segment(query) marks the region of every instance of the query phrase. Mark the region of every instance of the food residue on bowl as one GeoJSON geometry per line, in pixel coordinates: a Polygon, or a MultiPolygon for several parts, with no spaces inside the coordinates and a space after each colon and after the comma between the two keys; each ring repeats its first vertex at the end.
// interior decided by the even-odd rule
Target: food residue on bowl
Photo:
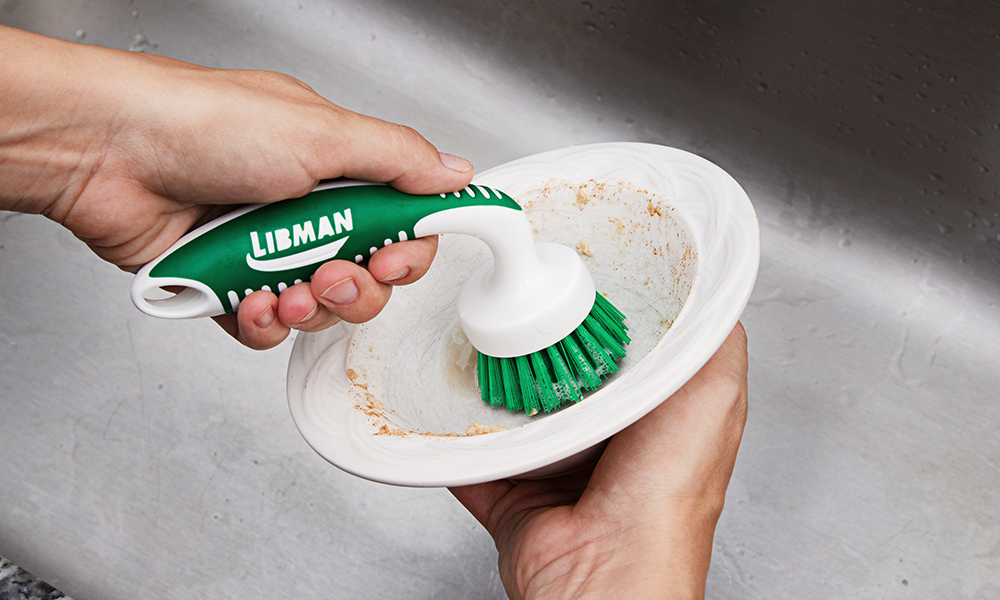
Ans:
{"type": "Polygon", "coordinates": [[[506,430],[506,427],[500,426],[491,426],[483,424],[478,421],[474,421],[474,423],[466,428],[465,436],[472,436],[498,432],[506,430]]]}
{"type": "Polygon", "coordinates": [[[472,437],[492,433],[502,432],[508,429],[503,426],[490,426],[474,420],[473,424],[466,427],[465,433],[449,432],[451,433],[419,432],[392,427],[386,423],[381,424],[373,434],[377,436],[388,435],[403,437],[410,436],[419,436],[437,438],[451,438],[472,437]]]}
{"type": "Polygon", "coordinates": [[[508,430],[503,426],[493,426],[482,423],[476,420],[465,428],[464,433],[453,432],[449,433],[420,432],[402,427],[391,420],[390,416],[395,416],[392,410],[388,408],[368,390],[368,385],[364,380],[365,370],[359,367],[359,369],[347,368],[345,372],[351,383],[352,393],[355,397],[355,409],[364,414],[375,431],[372,435],[381,436],[396,436],[400,437],[413,436],[437,437],[446,438],[469,437],[499,432],[508,430]]]}

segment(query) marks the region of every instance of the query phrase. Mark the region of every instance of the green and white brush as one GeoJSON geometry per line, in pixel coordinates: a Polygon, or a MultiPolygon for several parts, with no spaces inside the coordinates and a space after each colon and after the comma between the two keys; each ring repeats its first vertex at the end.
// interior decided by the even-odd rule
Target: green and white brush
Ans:
{"type": "Polygon", "coordinates": [[[306,280],[326,261],[342,258],[360,263],[387,244],[435,234],[456,233],[477,236],[489,246],[494,259],[475,272],[464,285],[457,304],[461,326],[479,354],[477,365],[479,386],[485,403],[531,414],[550,411],[565,403],[580,401],[583,390],[593,389],[615,371],[629,341],[624,315],[595,290],[594,282],[577,253],[564,245],[545,243],[535,245],[529,221],[519,205],[507,195],[489,187],[473,185],[455,193],[426,196],[409,195],[385,185],[337,181],[320,187],[302,198],[238,209],[192,231],[139,271],[131,287],[132,300],[142,312],[161,318],[196,318],[235,312],[242,298],[261,288],[280,293],[287,287],[306,280]],[[166,289],[181,288],[179,292],[163,298],[166,289]]]}
{"type": "Polygon", "coordinates": [[[536,351],[511,357],[498,357],[479,352],[477,366],[479,385],[483,401],[495,406],[504,406],[512,411],[524,410],[530,416],[542,411],[549,412],[568,402],[577,402],[582,399],[581,390],[591,390],[599,386],[605,377],[618,371],[616,361],[625,356],[625,347],[629,341],[624,314],[597,292],[593,306],[584,320],[573,332],[552,344],[536,351]]]}

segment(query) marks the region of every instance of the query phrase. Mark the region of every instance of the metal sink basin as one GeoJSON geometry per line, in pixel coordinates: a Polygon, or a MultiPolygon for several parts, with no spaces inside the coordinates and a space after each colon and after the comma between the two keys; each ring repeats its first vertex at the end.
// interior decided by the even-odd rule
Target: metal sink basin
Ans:
{"type": "MultiPolygon", "coordinates": [[[[1000,9],[988,3],[936,0],[915,3],[681,2],[533,2],[280,0],[111,1],[0,0],[0,23],[87,43],[152,52],[211,66],[271,69],[291,74],[346,108],[413,126],[443,150],[470,158],[480,170],[540,151],[599,141],[651,141],[698,153],[724,168],[746,188],[760,216],[763,250],[760,278],[744,318],[750,340],[752,410],[718,535],[707,595],[713,598],[999,598],[1000,594],[1000,133],[1000,9]]],[[[74,237],[39,217],[4,214],[0,216],[0,373],[4,409],[0,433],[0,554],[78,598],[388,597],[503,598],[491,540],[446,491],[392,488],[353,478],[328,465],[303,442],[288,416],[283,382],[290,344],[262,354],[239,348],[210,322],[164,322],[142,316],[128,301],[129,276],[99,261],[74,237]]]]}

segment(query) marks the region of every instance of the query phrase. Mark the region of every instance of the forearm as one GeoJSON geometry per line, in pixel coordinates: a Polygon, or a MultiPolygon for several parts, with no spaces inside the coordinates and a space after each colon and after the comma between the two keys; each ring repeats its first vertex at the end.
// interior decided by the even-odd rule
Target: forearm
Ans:
{"type": "Polygon", "coordinates": [[[115,66],[107,60],[98,60],[102,50],[0,26],[0,172],[0,208],[24,212],[49,214],[63,203],[78,195],[101,160],[119,105],[116,89],[103,83],[115,66]]]}

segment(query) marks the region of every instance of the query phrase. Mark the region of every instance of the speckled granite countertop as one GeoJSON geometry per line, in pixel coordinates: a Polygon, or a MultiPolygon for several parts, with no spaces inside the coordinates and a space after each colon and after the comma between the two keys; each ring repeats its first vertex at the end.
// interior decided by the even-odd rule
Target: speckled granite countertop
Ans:
{"type": "Polygon", "coordinates": [[[39,580],[27,572],[0,556],[0,600],[73,600],[45,582],[39,580]]]}

